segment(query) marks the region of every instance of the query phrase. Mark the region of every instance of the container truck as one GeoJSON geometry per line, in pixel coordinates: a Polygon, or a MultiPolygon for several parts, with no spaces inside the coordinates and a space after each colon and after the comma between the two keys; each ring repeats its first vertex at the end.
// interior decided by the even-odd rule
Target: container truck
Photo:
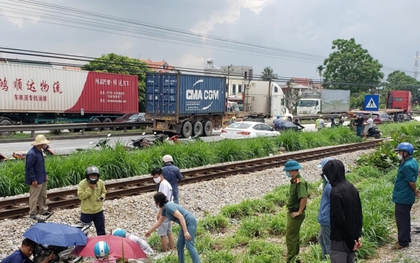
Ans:
{"type": "Polygon", "coordinates": [[[151,120],[153,123],[153,131],[159,132],[179,134],[187,138],[194,135],[203,135],[207,136],[211,135],[214,127],[222,127],[223,124],[229,121],[229,113],[226,112],[227,108],[226,91],[226,77],[217,77],[197,75],[190,75],[167,73],[148,73],[146,77],[146,120],[151,120]]]}
{"type": "Polygon", "coordinates": [[[298,101],[297,106],[297,116],[312,116],[316,115],[320,113],[327,114],[341,114],[349,111],[350,107],[350,90],[331,90],[325,89],[319,90],[311,89],[313,90],[308,90],[302,93],[302,98],[298,101]]]}
{"type": "Polygon", "coordinates": [[[401,112],[394,112],[393,117],[394,121],[407,121],[412,119],[412,95],[410,91],[406,90],[391,90],[393,91],[388,91],[386,97],[386,108],[388,111],[393,110],[401,110],[401,112]]]}
{"type": "Polygon", "coordinates": [[[41,123],[62,122],[111,122],[116,118],[126,113],[138,112],[138,81],[137,76],[114,74],[76,70],[68,70],[49,67],[32,66],[15,64],[0,63],[0,125],[41,123]]]}
{"type": "Polygon", "coordinates": [[[389,109],[401,109],[404,111],[404,115],[412,112],[412,95],[410,91],[406,90],[393,90],[387,92],[386,101],[386,108],[389,109]]]}
{"type": "Polygon", "coordinates": [[[249,115],[255,114],[257,115],[261,115],[266,118],[275,117],[279,115],[286,118],[289,117],[293,118],[293,116],[289,113],[288,109],[284,105],[284,95],[283,91],[280,86],[276,83],[271,81],[250,81],[245,85],[244,100],[244,104],[243,108],[245,113],[249,115]]]}

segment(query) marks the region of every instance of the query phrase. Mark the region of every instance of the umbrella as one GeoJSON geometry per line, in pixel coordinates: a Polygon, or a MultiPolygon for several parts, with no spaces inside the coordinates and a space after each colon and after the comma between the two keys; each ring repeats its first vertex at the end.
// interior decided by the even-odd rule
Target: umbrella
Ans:
{"type": "Polygon", "coordinates": [[[47,245],[51,245],[63,247],[70,247],[74,246],[85,245],[87,241],[87,236],[78,228],[65,224],[54,223],[37,223],[26,230],[23,236],[39,244],[47,245]]]}
{"type": "Polygon", "coordinates": [[[72,253],[80,256],[91,257],[95,257],[94,251],[94,247],[98,241],[105,241],[110,247],[110,253],[109,255],[117,259],[120,258],[130,259],[147,258],[147,256],[138,244],[133,241],[129,239],[117,236],[111,235],[100,235],[102,236],[89,237],[85,246],[79,246],[74,249],[72,253]]]}

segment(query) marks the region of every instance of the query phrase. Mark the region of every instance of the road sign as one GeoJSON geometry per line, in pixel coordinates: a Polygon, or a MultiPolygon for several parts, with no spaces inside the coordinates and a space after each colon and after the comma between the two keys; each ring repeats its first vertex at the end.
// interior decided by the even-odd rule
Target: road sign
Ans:
{"type": "Polygon", "coordinates": [[[364,102],[364,110],[369,111],[378,111],[379,109],[379,95],[365,95],[364,102]]]}

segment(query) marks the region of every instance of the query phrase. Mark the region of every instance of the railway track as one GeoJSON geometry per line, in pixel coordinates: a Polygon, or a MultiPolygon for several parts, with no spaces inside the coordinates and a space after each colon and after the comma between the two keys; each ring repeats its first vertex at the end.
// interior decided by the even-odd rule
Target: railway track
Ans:
{"type": "MultiPolygon", "coordinates": [[[[366,142],[327,147],[320,149],[314,149],[262,158],[209,167],[204,167],[182,171],[184,178],[179,184],[185,184],[214,179],[244,173],[248,173],[276,167],[283,165],[287,160],[292,159],[302,162],[324,158],[329,156],[373,148],[377,146],[382,140],[370,140],[366,142]]],[[[152,191],[156,191],[156,185],[149,176],[145,177],[117,182],[106,183],[107,191],[107,199],[115,199],[127,196],[136,195],[152,191]]],[[[16,198],[11,198],[0,201],[0,219],[13,218],[18,218],[27,215],[29,210],[28,205],[28,197],[20,197],[16,198]]],[[[80,203],[76,193],[77,189],[71,189],[48,193],[48,206],[53,210],[58,208],[63,209],[78,207],[80,203]]]]}

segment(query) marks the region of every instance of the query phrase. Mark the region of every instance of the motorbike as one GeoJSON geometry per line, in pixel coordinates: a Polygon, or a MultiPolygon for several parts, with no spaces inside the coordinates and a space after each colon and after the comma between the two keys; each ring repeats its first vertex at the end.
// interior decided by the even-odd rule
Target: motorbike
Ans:
{"type": "MultiPolygon", "coordinates": [[[[107,137],[103,139],[100,139],[97,143],[91,142],[89,144],[94,146],[91,148],[97,148],[102,149],[106,148],[108,149],[112,147],[108,144],[110,140],[111,134],[107,134],[107,137]]],[[[77,148],[76,147],[76,151],[86,151],[91,150],[93,149],[77,148]]]]}
{"type": "Polygon", "coordinates": [[[382,134],[377,126],[374,126],[368,130],[367,138],[368,137],[375,137],[373,138],[378,139],[380,138],[382,134]]]}
{"type": "MultiPolygon", "coordinates": [[[[37,263],[41,262],[53,252],[56,257],[52,262],[64,262],[75,263],[81,260],[83,258],[80,256],[78,256],[71,253],[74,249],[74,247],[64,247],[49,245],[38,244],[35,248],[33,252],[34,262],[37,263]]],[[[87,236],[92,223],[77,222],[71,226],[79,229],[87,236]]],[[[36,219],[40,223],[46,223],[46,221],[51,215],[44,218],[36,219]]]]}
{"type": "MultiPolygon", "coordinates": [[[[132,146],[136,147],[137,148],[143,148],[152,147],[152,146],[161,144],[166,141],[167,136],[164,134],[157,134],[155,131],[154,136],[155,134],[155,138],[154,140],[150,140],[144,137],[142,137],[138,139],[132,139],[132,146]]],[[[145,135],[145,133],[142,133],[142,135],[145,135]]]]}

